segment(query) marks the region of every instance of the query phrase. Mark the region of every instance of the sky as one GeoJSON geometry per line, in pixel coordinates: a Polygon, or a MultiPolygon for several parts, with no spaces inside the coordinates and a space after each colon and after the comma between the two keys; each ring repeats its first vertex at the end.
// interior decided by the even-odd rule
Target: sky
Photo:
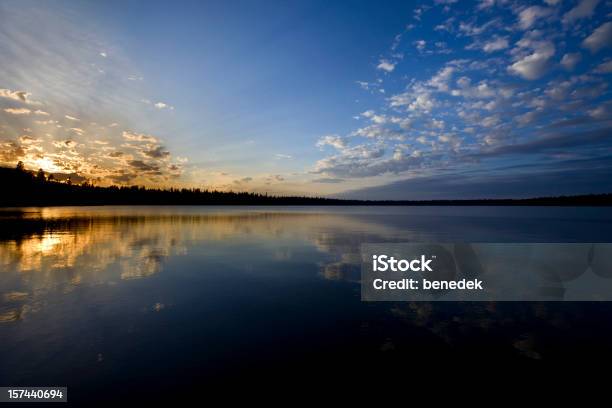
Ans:
{"type": "Polygon", "coordinates": [[[505,0],[398,2],[260,1],[0,1],[0,164],[11,166],[22,160],[26,167],[104,185],[143,185],[153,187],[194,187],[211,189],[372,199],[493,198],[612,192],[612,102],[609,83],[612,72],[612,0],[550,0],[527,2],[505,0]]]}

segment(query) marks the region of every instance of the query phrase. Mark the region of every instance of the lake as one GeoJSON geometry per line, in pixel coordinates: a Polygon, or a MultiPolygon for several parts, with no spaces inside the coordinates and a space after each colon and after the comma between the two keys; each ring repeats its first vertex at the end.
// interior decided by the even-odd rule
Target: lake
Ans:
{"type": "Polygon", "coordinates": [[[232,383],[269,384],[274,381],[346,382],[373,370],[401,371],[408,367],[438,367],[450,363],[485,362],[494,358],[496,363],[564,365],[569,361],[612,361],[612,304],[553,302],[543,303],[422,303],[362,302],[360,298],[360,247],[361,243],[425,242],[609,242],[612,237],[612,209],[606,208],[503,207],[117,207],[68,207],[7,209],[0,211],[0,385],[68,386],[70,401],[134,399],[154,400],[180,389],[185,392],[212,389],[232,383]]]}

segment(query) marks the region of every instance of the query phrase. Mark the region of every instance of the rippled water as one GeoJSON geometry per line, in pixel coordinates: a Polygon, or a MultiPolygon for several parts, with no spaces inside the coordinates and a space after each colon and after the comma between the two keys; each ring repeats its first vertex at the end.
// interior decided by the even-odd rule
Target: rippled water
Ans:
{"type": "Polygon", "coordinates": [[[68,207],[0,210],[0,385],[68,385],[71,401],[96,397],[110,399],[147,393],[149,399],[178,388],[189,390],[236,381],[254,382],[312,375],[346,380],[374,368],[399,369],[416,361],[429,365],[478,359],[511,362],[562,362],[571,359],[600,359],[612,356],[612,332],[606,324],[612,317],[609,303],[498,303],[361,303],[359,287],[359,245],[365,242],[609,242],[612,237],[612,210],[603,208],[449,207],[68,207]],[[113,387],[112,396],[103,390],[113,387]]]}

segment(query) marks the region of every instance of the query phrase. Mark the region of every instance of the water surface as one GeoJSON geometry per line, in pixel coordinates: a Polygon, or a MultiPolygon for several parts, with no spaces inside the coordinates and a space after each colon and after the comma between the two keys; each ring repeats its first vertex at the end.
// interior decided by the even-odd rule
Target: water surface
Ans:
{"type": "Polygon", "coordinates": [[[360,243],[415,242],[609,242],[612,235],[612,210],[603,208],[463,207],[63,207],[6,209],[0,212],[0,385],[68,385],[71,401],[86,400],[112,386],[111,400],[146,393],[151,399],[177,388],[189,390],[241,382],[276,381],[290,377],[341,381],[378,369],[400,370],[409,365],[433,366],[475,360],[533,364],[564,363],[570,359],[599,361],[611,358],[612,330],[608,329],[612,308],[606,303],[447,303],[363,303],[359,298],[360,243]]]}

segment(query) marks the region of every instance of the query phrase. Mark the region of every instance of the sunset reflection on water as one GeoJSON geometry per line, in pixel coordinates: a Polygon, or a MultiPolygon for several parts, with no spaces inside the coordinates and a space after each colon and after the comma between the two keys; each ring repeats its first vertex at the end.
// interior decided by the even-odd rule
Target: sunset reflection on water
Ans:
{"type": "MultiPolygon", "coordinates": [[[[2,279],[0,283],[5,299],[1,321],[9,321],[23,318],[25,313],[15,311],[15,304],[39,297],[47,291],[68,292],[81,285],[115,285],[125,280],[145,278],[161,272],[167,257],[206,253],[210,243],[236,247],[237,252],[234,259],[239,262],[241,245],[259,245],[275,260],[293,260],[295,247],[308,245],[327,257],[324,261],[317,261],[322,276],[328,279],[358,280],[357,275],[347,276],[343,272],[359,265],[359,243],[366,239],[379,240],[383,237],[400,239],[399,232],[390,227],[372,224],[340,214],[253,211],[204,214],[165,213],[135,214],[128,209],[85,212],[81,209],[54,208],[30,211],[8,217],[14,230],[20,228],[24,232],[13,239],[0,241],[0,260],[2,279]],[[23,293],[17,300],[11,293],[23,293]]],[[[34,310],[22,305],[21,309],[34,310]]]]}
{"type": "Polygon", "coordinates": [[[572,344],[572,350],[604,350],[612,337],[600,332],[601,343],[581,342],[576,336],[600,330],[590,319],[609,315],[608,306],[531,304],[393,302],[369,303],[360,301],[360,247],[362,243],[479,241],[504,242],[579,242],[586,239],[603,241],[612,232],[612,217],[606,209],[516,209],[229,207],[67,207],[7,210],[0,213],[0,361],[0,376],[14,384],[45,383],[79,384],[84,391],[92,384],[129,379],[144,371],[157,381],[168,381],[167,372],[178,373],[175,380],[216,374],[226,368],[233,374],[254,364],[249,358],[239,363],[234,353],[243,352],[274,360],[281,354],[285,360],[311,364],[303,355],[352,359],[355,353],[366,354],[378,362],[379,355],[391,353],[400,362],[404,352],[417,347],[425,359],[440,354],[459,359],[476,345],[507,359],[552,360],[567,356],[570,349],[562,341],[572,344]],[[149,361],[155,355],[155,366],[149,361]]]}

